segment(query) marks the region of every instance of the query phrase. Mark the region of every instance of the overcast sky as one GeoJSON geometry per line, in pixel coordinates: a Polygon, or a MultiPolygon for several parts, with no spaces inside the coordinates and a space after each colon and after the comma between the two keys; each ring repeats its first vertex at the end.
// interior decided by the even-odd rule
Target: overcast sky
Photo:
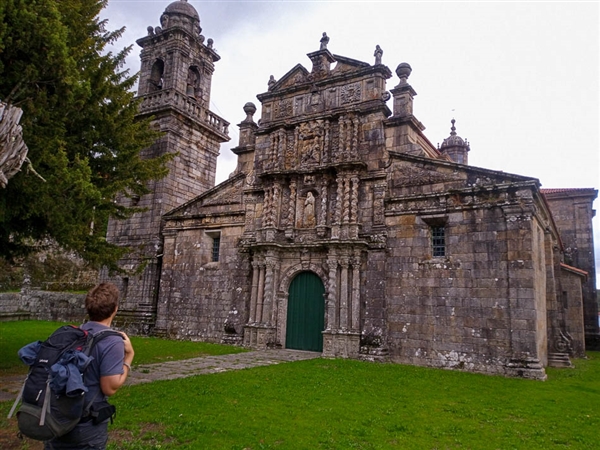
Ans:
{"type": "MultiPolygon", "coordinates": [[[[266,91],[270,74],[279,79],[298,63],[310,70],[312,64],[305,54],[318,50],[322,32],[330,37],[328,48],[332,53],[374,64],[374,47],[379,44],[383,50],[383,62],[394,72],[399,63],[408,62],[413,69],[409,82],[416,91],[414,114],[426,127],[425,134],[436,145],[449,135],[451,118],[456,118],[457,133],[471,143],[470,165],[539,178],[543,188],[574,187],[600,187],[600,34],[600,8],[598,2],[528,2],[280,1],[189,1],[199,13],[203,36],[214,39],[214,46],[222,59],[216,63],[211,96],[211,110],[230,122],[230,142],[222,146],[217,168],[217,183],[225,180],[235,167],[235,155],[228,150],[238,144],[237,124],[245,118],[242,107],[249,100],[259,106],[256,95],[266,91]]],[[[117,46],[135,45],[128,62],[133,73],[139,71],[139,49],[134,40],[147,35],[147,26],[158,26],[160,16],[170,1],[156,0],[110,0],[102,16],[109,19],[109,30],[125,26],[127,31],[117,46]]],[[[595,218],[596,265],[600,270],[600,217],[595,218]]],[[[396,75],[388,81],[388,90],[398,84],[396,75]]]]}

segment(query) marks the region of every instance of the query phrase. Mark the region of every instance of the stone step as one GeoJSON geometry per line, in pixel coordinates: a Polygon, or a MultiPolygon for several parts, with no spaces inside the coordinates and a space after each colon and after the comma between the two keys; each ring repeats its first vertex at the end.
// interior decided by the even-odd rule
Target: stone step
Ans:
{"type": "Polygon", "coordinates": [[[548,367],[573,367],[571,362],[568,353],[550,353],[548,357],[548,367]]]}

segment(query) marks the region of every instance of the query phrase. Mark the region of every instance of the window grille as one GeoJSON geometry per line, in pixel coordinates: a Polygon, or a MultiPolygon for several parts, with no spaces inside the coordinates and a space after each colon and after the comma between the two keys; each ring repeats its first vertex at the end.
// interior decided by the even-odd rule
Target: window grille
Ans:
{"type": "Polygon", "coordinates": [[[436,226],[431,228],[432,242],[432,252],[434,257],[442,257],[446,256],[445,230],[445,227],[436,226]]]}
{"type": "Polygon", "coordinates": [[[219,261],[220,241],[220,236],[215,236],[214,238],[213,236],[212,255],[212,262],[217,262],[219,261]]]}

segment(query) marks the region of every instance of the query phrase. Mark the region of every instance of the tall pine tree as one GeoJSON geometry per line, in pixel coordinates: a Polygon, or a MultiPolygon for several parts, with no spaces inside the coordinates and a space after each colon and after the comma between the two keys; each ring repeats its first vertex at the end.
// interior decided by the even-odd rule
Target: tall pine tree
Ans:
{"type": "Polygon", "coordinates": [[[158,138],[147,122],[134,120],[138,107],[132,92],[136,78],[122,68],[130,46],[115,55],[105,49],[120,37],[124,30],[106,31],[107,23],[98,17],[108,0],[1,0],[0,5],[0,99],[24,109],[21,123],[30,161],[44,181],[26,167],[12,178],[7,188],[0,190],[0,256],[10,259],[31,252],[42,241],[53,240],[66,249],[74,251],[95,266],[105,265],[116,269],[116,261],[127,250],[107,243],[105,239],[105,227],[109,216],[126,217],[134,211],[115,203],[116,194],[141,195],[146,192],[147,182],[166,175],[166,158],[140,159],[140,151],[158,138]]]}

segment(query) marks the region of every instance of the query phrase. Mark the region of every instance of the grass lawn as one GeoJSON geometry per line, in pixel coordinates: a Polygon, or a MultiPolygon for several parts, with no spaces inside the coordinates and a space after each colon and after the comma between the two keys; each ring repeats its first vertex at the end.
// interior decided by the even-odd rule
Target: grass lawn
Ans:
{"type": "MultiPolygon", "coordinates": [[[[135,351],[134,365],[161,362],[169,360],[179,360],[202,356],[244,352],[244,349],[237,347],[206,343],[185,341],[174,341],[163,339],[131,336],[131,340],[135,351]]],[[[43,321],[15,321],[13,322],[0,322],[0,376],[23,373],[27,373],[27,368],[19,359],[17,353],[20,348],[29,343],[38,340],[45,340],[53,331],[66,323],[43,321]]]]}
{"type": "MultiPolygon", "coordinates": [[[[112,399],[118,410],[117,420],[111,427],[111,450],[192,449],[467,449],[600,449],[600,353],[590,352],[587,360],[575,360],[575,369],[548,369],[548,381],[543,382],[390,364],[379,364],[348,360],[318,359],[121,388],[112,399]]],[[[2,402],[0,406],[0,428],[8,426],[6,415],[11,402],[2,402]]]]}

